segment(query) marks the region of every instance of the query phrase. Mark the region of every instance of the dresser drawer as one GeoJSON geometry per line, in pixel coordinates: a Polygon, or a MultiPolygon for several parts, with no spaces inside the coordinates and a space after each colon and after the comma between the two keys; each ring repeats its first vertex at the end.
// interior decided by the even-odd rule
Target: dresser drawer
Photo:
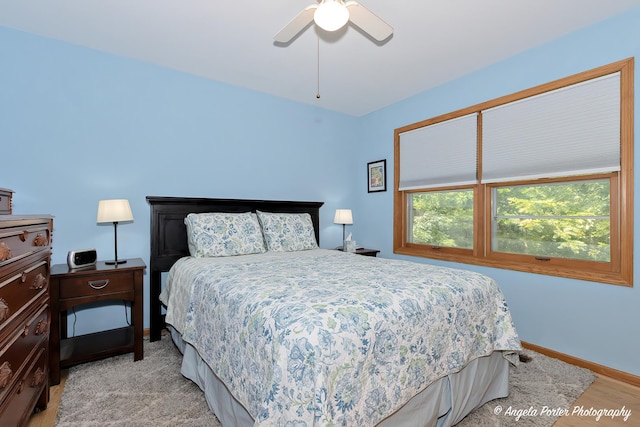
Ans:
{"type": "Polygon", "coordinates": [[[73,298],[98,296],[103,297],[113,293],[133,292],[133,277],[131,272],[126,272],[118,273],[110,272],[103,275],[96,274],[84,276],[78,276],[71,278],[60,279],[59,294],[60,299],[68,299],[73,298]]]}
{"type": "Polygon", "coordinates": [[[0,277],[0,340],[4,339],[13,328],[17,326],[16,322],[26,314],[26,310],[34,306],[30,305],[43,295],[48,294],[49,284],[49,261],[48,256],[44,258],[34,258],[36,262],[29,264],[18,264],[24,267],[13,271],[8,275],[0,277]]]}
{"type": "Polygon", "coordinates": [[[49,306],[45,304],[34,314],[18,328],[14,332],[3,344],[0,354],[0,401],[4,400],[11,387],[11,385],[23,377],[31,357],[39,345],[48,343],[49,329],[49,306]]]}
{"type": "Polygon", "coordinates": [[[19,260],[39,251],[50,250],[50,246],[51,237],[48,223],[33,224],[29,224],[28,221],[23,221],[23,224],[12,227],[0,229],[0,268],[15,261],[19,260]]]}
{"type": "Polygon", "coordinates": [[[0,401],[0,426],[20,426],[27,425],[28,420],[39,398],[48,384],[48,374],[47,347],[46,342],[39,346],[33,358],[24,372],[17,380],[8,392],[4,401],[0,401]]]}

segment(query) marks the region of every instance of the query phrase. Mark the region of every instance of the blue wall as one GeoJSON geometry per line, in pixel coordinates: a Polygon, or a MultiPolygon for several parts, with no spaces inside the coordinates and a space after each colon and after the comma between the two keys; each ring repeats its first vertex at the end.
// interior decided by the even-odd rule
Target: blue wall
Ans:
{"type": "MultiPolygon", "coordinates": [[[[397,257],[392,253],[393,175],[393,129],[631,56],[640,56],[640,8],[358,119],[173,71],[0,27],[0,140],[1,147],[0,186],[15,189],[14,210],[15,214],[48,213],[55,215],[53,263],[64,263],[67,250],[94,247],[102,259],[113,258],[113,227],[95,225],[98,199],[129,198],[135,221],[119,227],[119,257],[149,257],[149,208],[145,200],[146,195],[276,199],[325,201],[321,214],[321,247],[335,247],[341,239],[341,228],[332,224],[335,208],[353,208],[354,225],[349,228],[360,245],[382,249],[381,257],[397,257]],[[366,193],[366,162],[387,158],[389,192],[366,193]]],[[[496,279],[504,290],[523,340],[640,376],[637,355],[640,351],[640,285],[630,288],[464,265],[439,263],[478,270],[496,279]]],[[[77,312],[77,334],[123,325],[125,317],[121,307],[95,307],[77,312]]],[[[148,296],[148,275],[144,292],[148,296]]]]}
{"type": "MultiPolygon", "coordinates": [[[[638,78],[640,66],[640,7],[630,12],[603,22],[421,94],[364,117],[360,122],[361,144],[358,154],[360,164],[387,157],[389,179],[392,183],[393,175],[393,129],[476,104],[629,57],[636,57],[635,70],[635,141],[639,143],[640,101],[638,78]]],[[[472,269],[487,274],[498,281],[506,295],[522,340],[640,376],[640,282],[632,288],[489,268],[411,258],[415,261],[472,269]]],[[[368,194],[360,190],[354,196],[354,236],[367,246],[380,248],[384,257],[410,258],[394,255],[392,234],[393,192],[368,194]]],[[[635,271],[639,268],[640,245],[639,230],[636,225],[634,237],[635,254],[634,259],[635,271]]],[[[635,173],[636,202],[640,188],[640,174],[635,173]]],[[[640,150],[635,150],[635,164],[640,166],[640,150]]],[[[640,210],[635,203],[635,219],[640,218],[640,210]]]]}
{"type": "MultiPolygon", "coordinates": [[[[64,263],[69,249],[96,248],[100,259],[113,259],[113,225],[96,225],[97,206],[100,199],[129,198],[134,217],[134,223],[120,225],[118,229],[119,258],[142,257],[148,264],[149,244],[149,207],[144,197],[148,195],[323,201],[321,240],[323,247],[335,247],[341,240],[341,227],[333,225],[333,212],[350,204],[351,190],[348,184],[356,147],[352,143],[357,137],[357,121],[352,117],[173,71],[0,27],[0,139],[1,143],[0,186],[14,189],[14,214],[48,213],[54,215],[53,263],[64,263]]],[[[78,311],[75,332],[79,334],[125,325],[124,309],[118,306],[78,311]]],[[[148,308],[145,304],[145,326],[148,327],[148,308]]],[[[148,295],[148,274],[145,278],[145,294],[148,295]]]]}

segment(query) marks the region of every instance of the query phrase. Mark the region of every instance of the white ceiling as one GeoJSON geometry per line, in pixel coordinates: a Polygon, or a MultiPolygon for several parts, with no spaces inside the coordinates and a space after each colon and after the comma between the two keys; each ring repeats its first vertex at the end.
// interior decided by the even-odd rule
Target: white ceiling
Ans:
{"type": "Polygon", "coordinates": [[[313,0],[57,0],[0,0],[0,25],[163,66],[211,79],[356,116],[360,116],[499,61],[518,53],[640,5],[639,0],[360,0],[362,4],[394,27],[394,35],[383,44],[378,44],[350,25],[336,33],[320,33],[319,53],[320,99],[316,98],[318,82],[318,34],[313,25],[287,46],[277,46],[272,36],[313,0]]]}

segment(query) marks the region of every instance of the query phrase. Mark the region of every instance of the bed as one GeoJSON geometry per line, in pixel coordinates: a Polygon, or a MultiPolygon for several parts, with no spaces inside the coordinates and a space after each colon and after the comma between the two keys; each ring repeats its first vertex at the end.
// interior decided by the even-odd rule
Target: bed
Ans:
{"type": "Polygon", "coordinates": [[[147,197],[151,210],[150,295],[151,340],[158,340],[166,327],[183,355],[182,373],[204,391],[208,404],[224,426],[283,426],[300,427],[316,425],[399,426],[450,426],[462,420],[469,412],[488,401],[508,394],[509,363],[516,363],[520,343],[502,293],[492,280],[477,273],[403,261],[368,257],[319,248],[319,210],[323,203],[163,197],[147,197]],[[256,220],[266,248],[254,250],[255,240],[244,239],[240,246],[253,250],[236,254],[238,244],[226,240],[225,248],[232,247],[232,256],[219,255],[220,245],[197,246],[194,227],[210,238],[215,229],[209,222],[211,217],[243,221],[237,228],[255,231],[256,220]],[[295,240],[280,239],[284,230],[295,230],[295,240]],[[295,219],[290,228],[281,225],[295,219]]]}

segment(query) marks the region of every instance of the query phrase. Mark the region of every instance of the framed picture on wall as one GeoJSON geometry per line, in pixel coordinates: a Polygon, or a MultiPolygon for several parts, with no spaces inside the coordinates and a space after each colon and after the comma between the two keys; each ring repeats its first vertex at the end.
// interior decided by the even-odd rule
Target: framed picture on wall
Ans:
{"type": "Polygon", "coordinates": [[[386,191],[387,187],[386,178],[386,159],[384,160],[375,161],[367,163],[367,172],[368,192],[375,192],[386,191]]]}

